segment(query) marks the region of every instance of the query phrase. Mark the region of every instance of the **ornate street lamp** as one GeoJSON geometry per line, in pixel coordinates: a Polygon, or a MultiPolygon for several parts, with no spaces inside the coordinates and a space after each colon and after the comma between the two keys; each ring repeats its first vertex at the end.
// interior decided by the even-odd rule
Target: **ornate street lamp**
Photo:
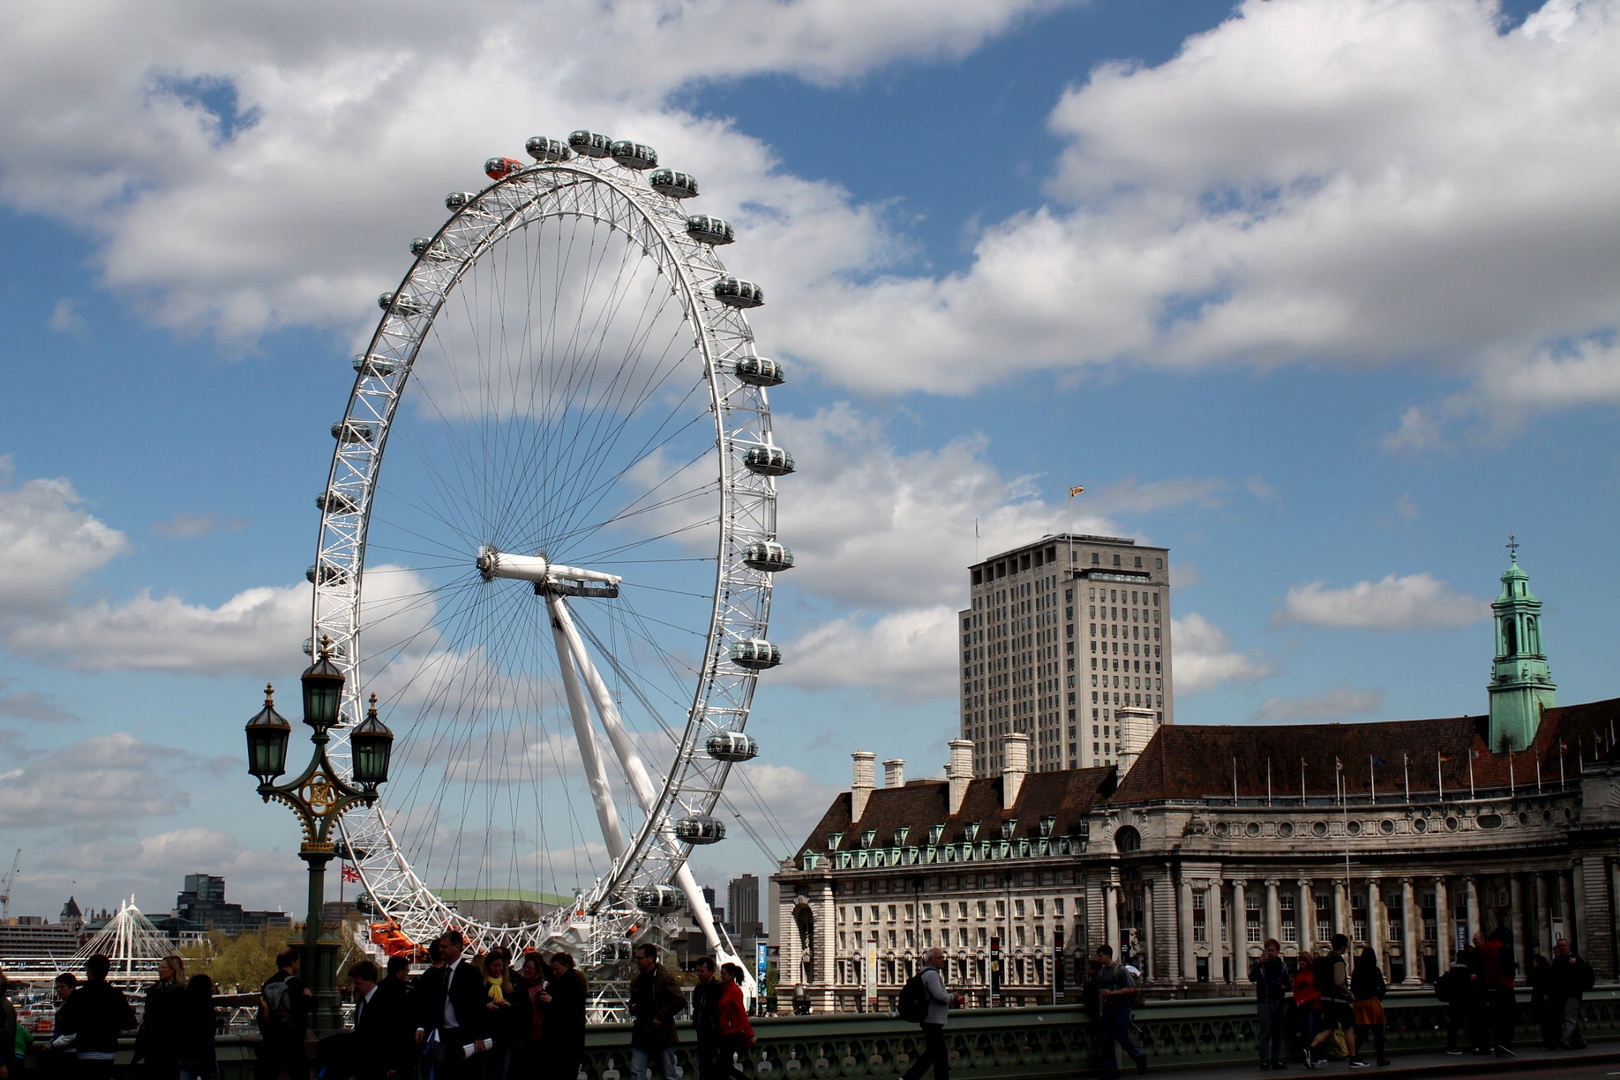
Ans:
{"type": "Polygon", "coordinates": [[[332,1029],[341,1025],[336,969],[338,942],[322,939],[325,865],[338,854],[333,833],[342,814],[356,805],[372,805],[377,797],[377,788],[387,780],[393,734],[377,715],[375,694],[365,719],[350,735],[352,785],[335,771],[326,751],[330,730],[339,724],[344,675],[330,660],[330,639],[322,637],[317,660],[301,676],[305,723],[312,728],[313,758],[297,777],[281,785],[274,781],[284,773],[291,725],[273,709],[273,689],[267,686],[265,707],[246,724],[249,772],[259,779],[258,792],[267,803],[273,799],[291,808],[299,817],[304,837],[298,854],[308,866],[308,896],[301,976],[315,998],[315,1027],[332,1029]]]}

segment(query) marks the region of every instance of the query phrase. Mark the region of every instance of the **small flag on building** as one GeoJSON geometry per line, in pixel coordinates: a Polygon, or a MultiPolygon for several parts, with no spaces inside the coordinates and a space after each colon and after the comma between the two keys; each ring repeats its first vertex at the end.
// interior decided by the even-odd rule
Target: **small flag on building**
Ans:
{"type": "Polygon", "coordinates": [[[1084,486],[1071,486],[1069,489],[1069,497],[1072,498],[1084,492],[1084,486]]]}
{"type": "Polygon", "coordinates": [[[344,864],[341,871],[343,881],[349,883],[357,883],[361,881],[361,876],[356,869],[347,864],[344,864]]]}

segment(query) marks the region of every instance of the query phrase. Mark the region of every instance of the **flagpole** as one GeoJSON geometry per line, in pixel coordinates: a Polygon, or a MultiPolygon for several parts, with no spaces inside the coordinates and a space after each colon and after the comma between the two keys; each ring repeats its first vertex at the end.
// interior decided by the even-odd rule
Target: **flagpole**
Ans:
{"type": "Polygon", "coordinates": [[[1516,785],[1514,773],[1513,755],[1511,749],[1507,755],[1509,759],[1510,785],[1510,797],[1516,797],[1516,785]]]}
{"type": "Polygon", "coordinates": [[[1269,809],[1272,805],[1272,762],[1268,755],[1267,762],[1267,806],[1269,809]]]}
{"type": "Polygon", "coordinates": [[[1439,802],[1444,803],[1443,780],[1443,775],[1441,767],[1441,753],[1437,750],[1436,757],[1437,783],[1439,795],[1439,802]]]}
{"type": "Polygon", "coordinates": [[[1306,806],[1306,785],[1305,774],[1306,764],[1305,759],[1301,756],[1300,761],[1301,768],[1300,772],[1301,784],[1301,807],[1306,806]]]}
{"type": "Polygon", "coordinates": [[[1371,805],[1376,806],[1376,783],[1373,759],[1373,755],[1369,755],[1369,781],[1371,805]]]}
{"type": "Polygon", "coordinates": [[[1565,787],[1565,770],[1564,759],[1567,749],[1564,743],[1560,740],[1559,745],[1559,755],[1560,791],[1563,791],[1565,787]]]}
{"type": "Polygon", "coordinates": [[[1233,754],[1232,759],[1233,802],[1233,806],[1236,807],[1238,803],[1238,783],[1236,758],[1233,754]]]}
{"type": "Polygon", "coordinates": [[[1542,786],[1541,765],[1539,757],[1539,746],[1535,752],[1536,780],[1537,794],[1542,795],[1542,786]]]}
{"type": "Polygon", "coordinates": [[[1405,800],[1407,804],[1411,803],[1409,772],[1409,753],[1403,751],[1403,785],[1405,800]]]}
{"type": "MultiPolygon", "coordinates": [[[[1336,783],[1342,786],[1341,795],[1341,805],[1344,823],[1346,899],[1347,903],[1353,908],[1351,887],[1350,852],[1348,821],[1347,779],[1343,774],[1343,766],[1341,761],[1336,757],[1336,783]]],[[[1351,911],[1346,911],[1347,922],[1353,922],[1351,911]]]]}
{"type": "Polygon", "coordinates": [[[1475,786],[1473,762],[1475,756],[1475,752],[1471,746],[1468,751],[1470,800],[1475,800],[1475,786]]]}

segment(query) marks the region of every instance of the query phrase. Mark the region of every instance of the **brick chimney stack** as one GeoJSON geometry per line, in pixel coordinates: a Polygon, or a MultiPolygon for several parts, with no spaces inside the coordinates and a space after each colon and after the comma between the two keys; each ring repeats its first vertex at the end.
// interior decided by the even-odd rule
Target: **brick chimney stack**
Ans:
{"type": "Polygon", "coordinates": [[[973,777],[973,741],[966,739],[954,739],[949,741],[950,761],[948,768],[949,794],[949,814],[953,816],[959,812],[970,782],[973,777]]]}
{"type": "Polygon", "coordinates": [[[904,785],[904,759],[888,759],[883,762],[885,777],[885,788],[896,788],[904,785]]]}
{"type": "Polygon", "coordinates": [[[1010,809],[1015,805],[1023,781],[1028,772],[1028,753],[1030,737],[1027,733],[1011,732],[1003,736],[1003,748],[1004,764],[1002,772],[1003,784],[1002,795],[1003,809],[1010,809]]]}
{"type": "Polygon", "coordinates": [[[868,751],[857,751],[852,754],[853,764],[853,780],[851,790],[851,824],[859,822],[875,785],[875,753],[868,751]]]}

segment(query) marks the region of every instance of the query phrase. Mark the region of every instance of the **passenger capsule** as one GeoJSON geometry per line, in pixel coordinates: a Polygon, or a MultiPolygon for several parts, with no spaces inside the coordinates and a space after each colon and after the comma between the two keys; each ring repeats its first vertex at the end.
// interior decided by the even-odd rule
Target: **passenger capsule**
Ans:
{"type": "MultiPolygon", "coordinates": [[[[346,646],[340,643],[331,643],[328,648],[331,656],[342,658],[347,656],[347,651],[346,646]]],[[[301,647],[302,651],[305,655],[313,655],[313,640],[307,637],[303,642],[301,647]]]]}
{"type": "Polygon", "coordinates": [[[407,293],[398,293],[390,291],[380,294],[378,298],[378,306],[383,310],[406,316],[421,314],[424,309],[423,305],[418,299],[407,293]]]}
{"type": "Polygon", "coordinates": [[[398,370],[399,363],[392,359],[363,353],[355,356],[352,361],[352,367],[361,374],[375,376],[386,376],[391,375],[398,370]]]}
{"type": "Polygon", "coordinates": [[[452,211],[458,211],[470,205],[477,197],[473,192],[460,191],[447,194],[445,201],[446,208],[452,211]]]}
{"type": "Polygon", "coordinates": [[[547,163],[561,162],[569,159],[572,155],[564,141],[544,136],[533,136],[526,141],[525,148],[528,154],[538,162],[547,163]]]}
{"type": "Polygon", "coordinates": [[[604,158],[611,154],[612,140],[606,135],[583,129],[570,132],[568,139],[569,148],[575,153],[594,158],[604,158]]]}
{"type": "Polygon", "coordinates": [[[356,512],[358,508],[352,499],[338,492],[327,491],[315,496],[315,505],[325,513],[338,514],[348,514],[356,512]]]}
{"type": "Polygon", "coordinates": [[[306,579],[313,584],[325,585],[346,583],[348,579],[347,571],[342,568],[328,564],[317,564],[306,568],[306,579]]]}
{"type": "Polygon", "coordinates": [[[493,157],[485,161],[484,172],[493,180],[501,180],[520,172],[525,168],[522,162],[508,157],[493,157]]]}
{"type": "Polygon", "coordinates": [[[706,742],[707,752],[711,759],[727,762],[741,762],[751,760],[758,755],[758,744],[754,738],[740,732],[720,732],[709,737],[706,742]]]}
{"type": "Polygon", "coordinates": [[[642,911],[652,914],[667,914],[682,910],[688,905],[684,892],[677,887],[668,884],[645,886],[637,890],[635,897],[636,906],[642,911]]]}
{"type": "Polygon", "coordinates": [[[656,150],[649,146],[628,140],[615,140],[610,147],[610,154],[616,162],[622,166],[637,170],[646,170],[656,167],[658,158],[656,150]]]}
{"type": "Polygon", "coordinates": [[[756,541],[747,545],[744,552],[743,562],[752,569],[769,572],[778,572],[790,569],[796,564],[791,550],[784,545],[774,541],[756,541]]]}
{"type": "Polygon", "coordinates": [[[436,243],[432,237],[415,237],[410,244],[410,252],[418,258],[443,259],[447,257],[447,253],[442,243],[436,243]]]}
{"type": "Polygon", "coordinates": [[[730,645],[729,656],[732,662],[740,666],[754,670],[762,670],[774,667],[781,663],[782,657],[779,649],[764,639],[742,639],[730,645]]]}
{"type": "Polygon", "coordinates": [[[734,308],[743,309],[755,308],[764,304],[763,291],[759,285],[753,282],[729,276],[725,276],[716,281],[713,287],[713,294],[719,301],[734,308]]]}
{"type": "Polygon", "coordinates": [[[667,169],[658,169],[649,175],[649,184],[653,190],[663,195],[678,199],[690,198],[698,195],[698,185],[695,177],[688,174],[667,169]]]}
{"type": "Polygon", "coordinates": [[[761,387],[771,387],[779,385],[785,381],[785,371],[781,362],[756,356],[743,356],[736,361],[734,370],[737,378],[742,382],[761,387]]]}
{"type": "Polygon", "coordinates": [[[350,421],[341,421],[331,426],[331,434],[338,442],[349,444],[360,442],[369,442],[373,440],[375,433],[371,426],[350,421]]]}
{"type": "Polygon", "coordinates": [[[756,446],[748,449],[743,456],[743,463],[751,472],[766,476],[782,476],[792,473],[795,469],[795,463],[791,454],[776,446],[756,446]]]}
{"type": "Polygon", "coordinates": [[[735,232],[733,226],[723,219],[707,215],[693,215],[686,219],[686,230],[689,236],[701,243],[717,246],[732,243],[735,239],[735,232]]]}
{"type": "Polygon", "coordinates": [[[680,842],[696,845],[706,845],[716,843],[726,838],[726,827],[724,822],[708,815],[696,815],[679,818],[674,824],[673,829],[675,839],[680,842]]]}

